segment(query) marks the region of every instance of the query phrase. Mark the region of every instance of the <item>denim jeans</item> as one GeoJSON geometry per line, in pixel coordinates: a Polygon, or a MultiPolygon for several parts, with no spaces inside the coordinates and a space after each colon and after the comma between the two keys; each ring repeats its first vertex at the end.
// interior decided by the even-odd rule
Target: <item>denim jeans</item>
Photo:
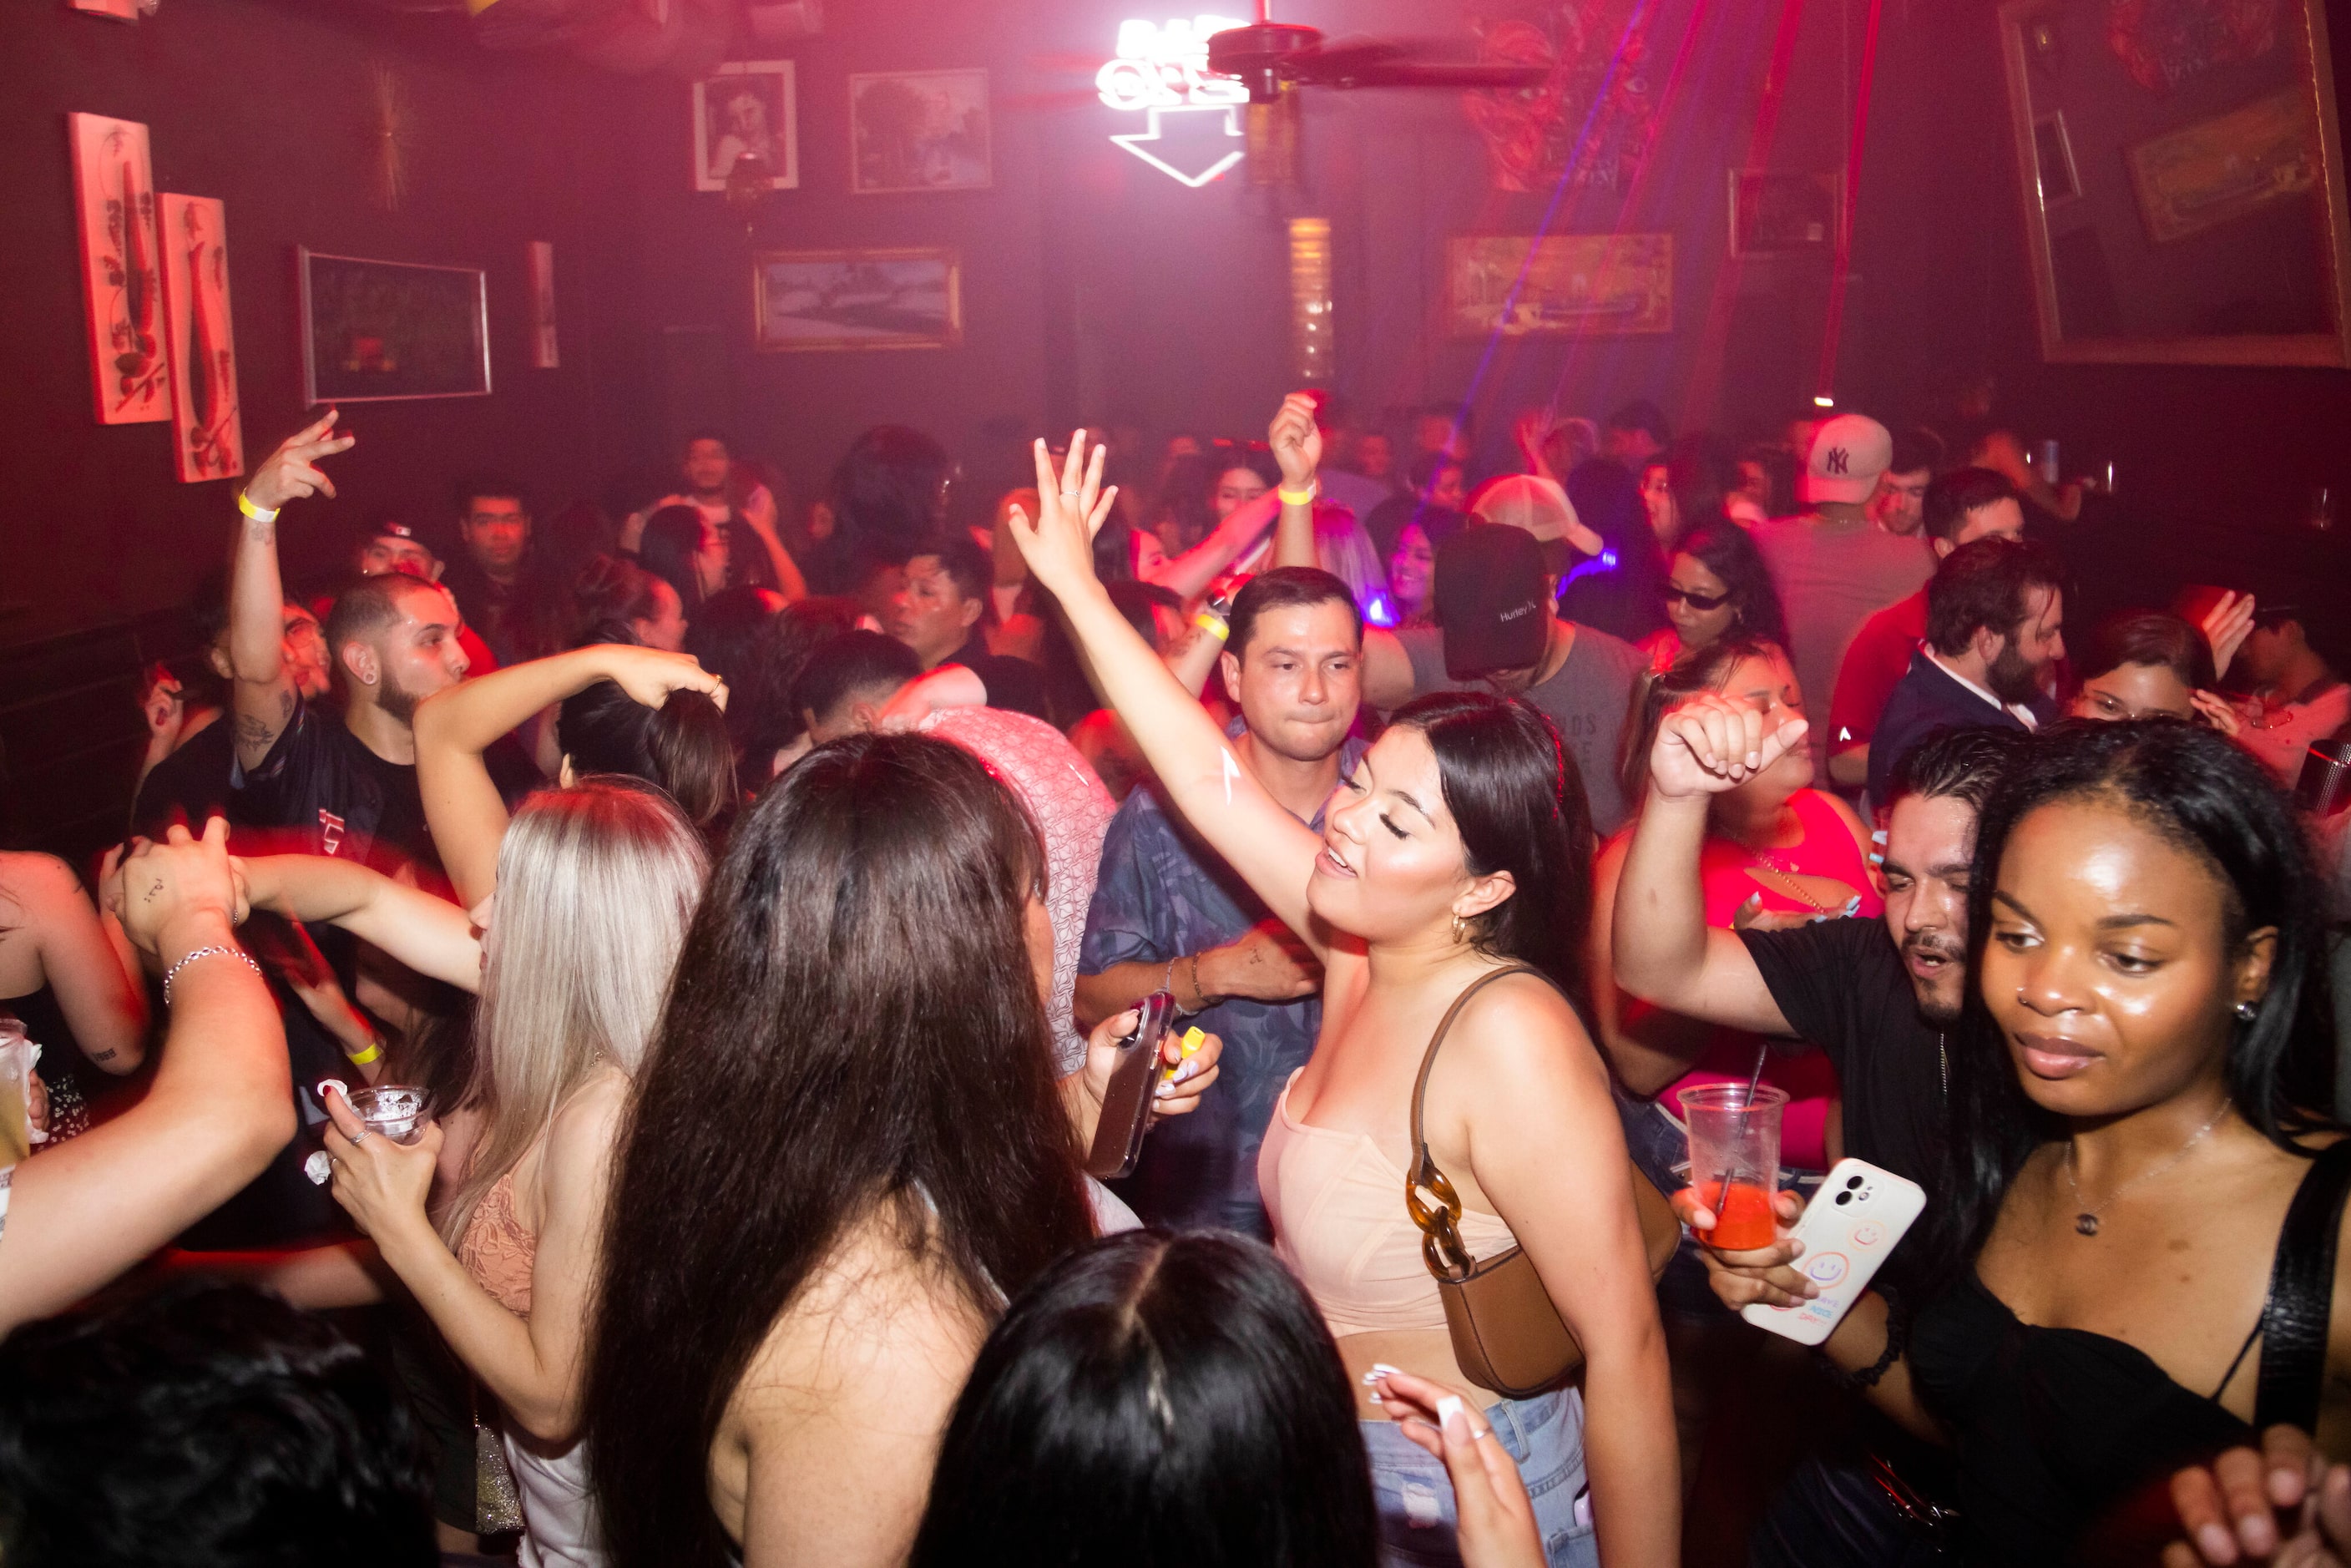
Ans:
{"type": "MultiPolygon", "coordinates": [[[[1596,1568],[1599,1561],[1593,1526],[1577,1520],[1577,1503],[1586,1491],[1582,1437],[1583,1413],[1581,1393],[1570,1388],[1522,1401],[1504,1400],[1483,1414],[1520,1470],[1552,1568],[1596,1568]]],[[[1451,1482],[1442,1461],[1414,1444],[1392,1420],[1361,1422],[1381,1521],[1383,1568],[1458,1568],[1461,1562],[1455,1536],[1457,1515],[1451,1482]]]]}

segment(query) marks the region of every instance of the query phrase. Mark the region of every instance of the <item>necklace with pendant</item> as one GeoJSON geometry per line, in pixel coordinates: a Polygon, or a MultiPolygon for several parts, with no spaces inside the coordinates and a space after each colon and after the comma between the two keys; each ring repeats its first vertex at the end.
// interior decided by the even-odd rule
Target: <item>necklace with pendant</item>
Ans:
{"type": "MultiPolygon", "coordinates": [[[[2076,1213],[2074,1228],[2083,1237],[2095,1237],[2099,1232],[2101,1213],[2134,1186],[2170,1170],[2179,1164],[2231,1109],[2231,1102],[2225,1101],[2208,1122],[2188,1139],[2179,1150],[2161,1164],[2129,1179],[2115,1189],[2097,1206],[2076,1213]]],[[[2074,1169],[2075,1149],[2069,1142],[2064,1168],[2070,1188],[2077,1203],[2082,1199],[2074,1169]]]]}

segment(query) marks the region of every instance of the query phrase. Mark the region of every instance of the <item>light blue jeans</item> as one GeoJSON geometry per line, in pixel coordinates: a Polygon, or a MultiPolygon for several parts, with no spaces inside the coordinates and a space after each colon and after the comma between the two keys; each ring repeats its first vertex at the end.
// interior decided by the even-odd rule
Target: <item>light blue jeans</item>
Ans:
{"type": "MultiPolygon", "coordinates": [[[[1599,1561],[1593,1526],[1577,1521],[1577,1502],[1586,1490],[1582,1438],[1583,1410],[1580,1391],[1569,1388],[1526,1400],[1503,1400],[1485,1413],[1496,1435],[1520,1469],[1552,1568],[1596,1568],[1599,1561]]],[[[1394,1421],[1361,1422],[1381,1524],[1383,1568],[1461,1568],[1455,1535],[1458,1516],[1450,1479],[1441,1460],[1415,1445],[1394,1421]]]]}

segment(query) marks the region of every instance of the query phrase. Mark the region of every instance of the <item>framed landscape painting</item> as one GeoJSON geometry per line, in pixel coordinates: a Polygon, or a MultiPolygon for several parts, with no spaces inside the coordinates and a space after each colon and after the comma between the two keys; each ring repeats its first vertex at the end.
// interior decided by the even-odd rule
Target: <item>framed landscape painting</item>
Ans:
{"type": "Polygon", "coordinates": [[[961,345],[960,263],[955,251],[937,248],[759,253],[755,258],[756,347],[764,351],[837,350],[864,349],[944,349],[961,345]]]}
{"type": "Polygon", "coordinates": [[[298,255],[302,319],[306,402],[316,403],[486,395],[491,391],[485,273],[478,269],[422,265],[336,256],[299,249],[298,255]]]}
{"type": "Polygon", "coordinates": [[[855,74],[851,77],[852,189],[856,193],[893,193],[987,189],[992,185],[991,123],[987,72],[984,68],[881,74],[855,74]]]}
{"type": "Polygon", "coordinates": [[[1673,329],[1673,236],[1668,233],[1529,236],[1453,236],[1447,241],[1447,328],[1455,336],[1640,335],[1668,333],[1673,329]]]}

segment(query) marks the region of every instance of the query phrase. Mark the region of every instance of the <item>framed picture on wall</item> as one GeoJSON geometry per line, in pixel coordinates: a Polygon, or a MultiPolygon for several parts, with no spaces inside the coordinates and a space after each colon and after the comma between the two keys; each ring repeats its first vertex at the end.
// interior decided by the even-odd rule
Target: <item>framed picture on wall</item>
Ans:
{"type": "Polygon", "coordinates": [[[164,312],[169,349],[176,473],[180,481],[192,483],[244,474],[240,408],[226,260],[225,204],[218,199],[164,193],[160,198],[164,312]]]}
{"type": "Polygon", "coordinates": [[[1735,169],[1729,172],[1729,250],[1731,256],[1745,257],[1831,251],[1836,243],[1843,193],[1843,180],[1834,172],[1777,172],[1735,169]]]}
{"type": "Polygon", "coordinates": [[[987,72],[984,68],[851,75],[852,190],[858,193],[889,193],[987,189],[992,185],[992,137],[987,72]]]}
{"type": "Polygon", "coordinates": [[[726,192],[730,178],[750,173],[755,164],[771,189],[795,189],[799,184],[795,66],[790,60],[728,62],[692,85],[695,190],[705,192],[726,192]]]}
{"type": "Polygon", "coordinates": [[[492,391],[485,272],[475,269],[358,258],[298,249],[306,402],[309,404],[483,395],[492,391]]]}
{"type": "Polygon", "coordinates": [[[156,207],[146,124],[71,112],[68,117],[97,418],[104,425],[163,421],[172,415],[163,330],[156,207]]]}
{"type": "Polygon", "coordinates": [[[939,247],[759,253],[754,258],[756,346],[763,351],[840,350],[867,349],[942,349],[961,346],[960,262],[955,251],[939,247]]]}
{"type": "Polygon", "coordinates": [[[1657,233],[1531,236],[1451,236],[1447,242],[1446,327],[1453,336],[1640,335],[1669,333],[1673,329],[1673,235],[1657,233]]]}

